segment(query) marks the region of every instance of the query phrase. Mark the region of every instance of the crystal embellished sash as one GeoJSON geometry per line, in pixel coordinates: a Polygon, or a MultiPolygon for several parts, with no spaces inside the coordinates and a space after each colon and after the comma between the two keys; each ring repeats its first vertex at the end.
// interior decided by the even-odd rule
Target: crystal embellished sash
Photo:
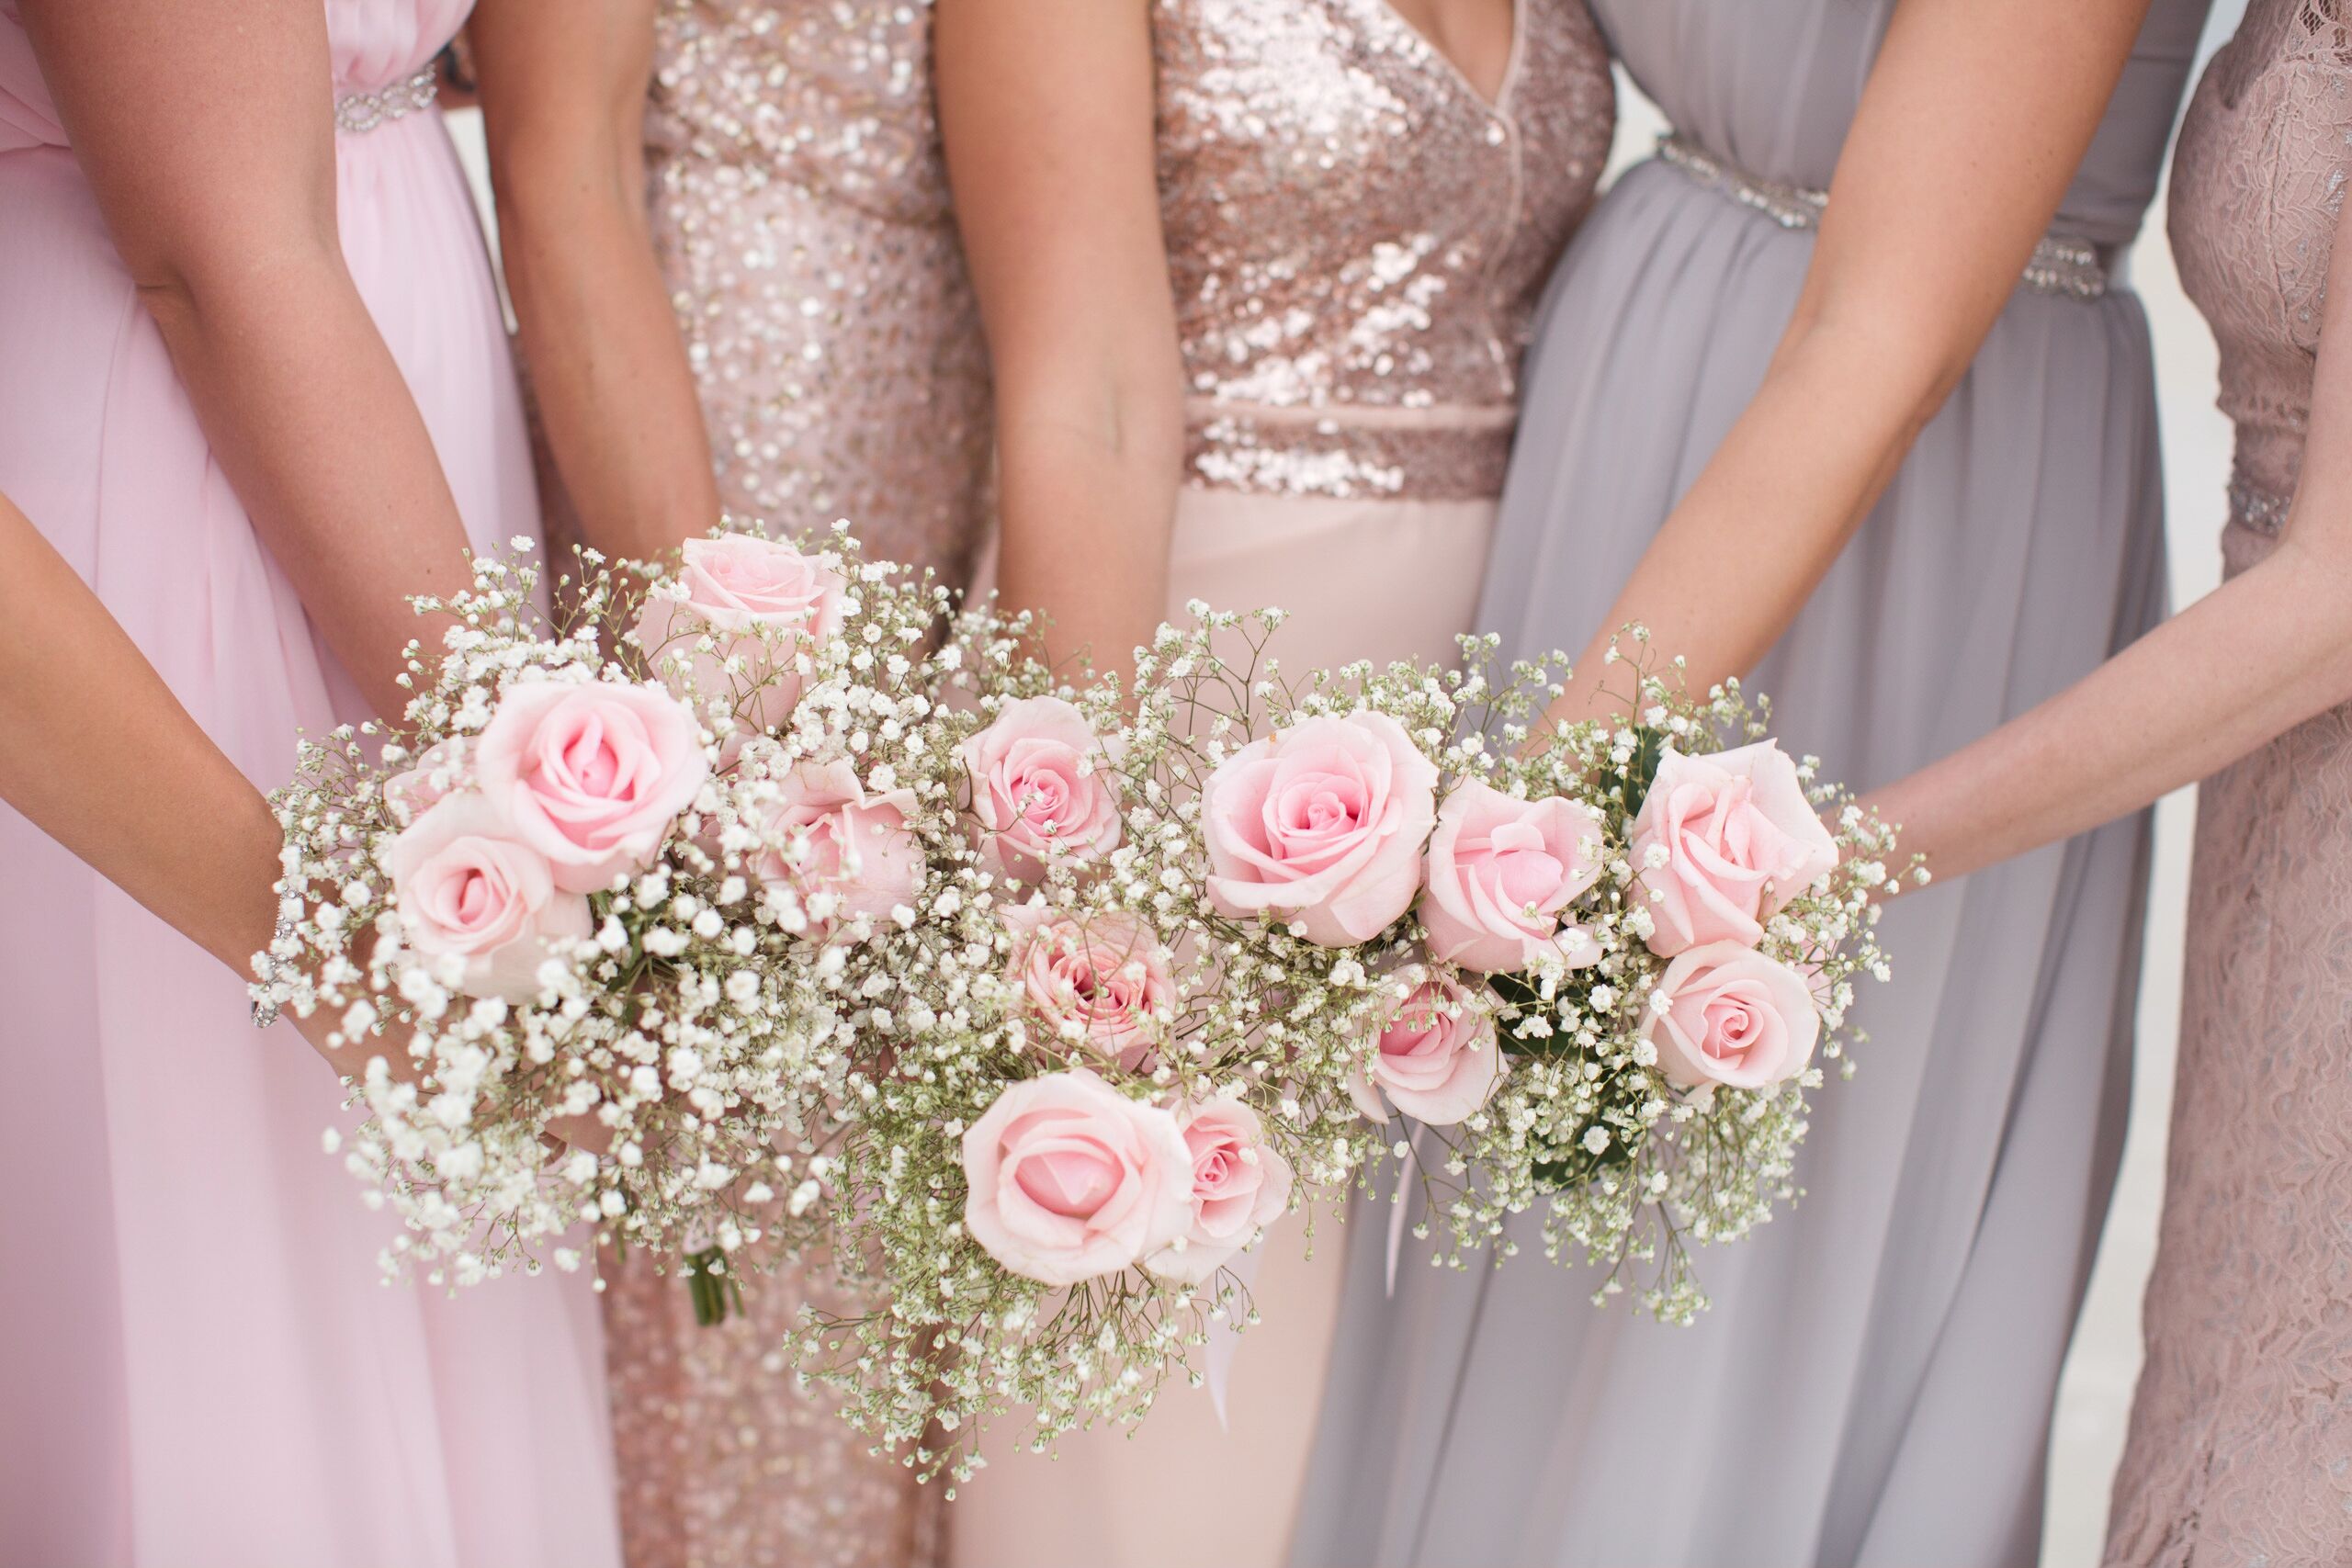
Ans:
{"type": "MultiPolygon", "coordinates": [[[[1668,132],[1659,139],[1657,156],[1698,184],[1761,213],[1786,230],[1810,231],[1816,228],[1829,198],[1826,192],[1764,179],[1731,165],[1678,132],[1668,132]]],[[[2104,297],[2109,286],[2109,270],[2098,247],[2084,239],[2051,234],[2039,242],[2021,278],[2025,287],[2041,294],[2088,301],[2104,297]]]]}
{"type": "Polygon", "coordinates": [[[435,67],[428,66],[411,76],[380,89],[340,95],[335,100],[335,123],[338,132],[360,134],[432,107],[436,102],[438,83],[435,67]]]}

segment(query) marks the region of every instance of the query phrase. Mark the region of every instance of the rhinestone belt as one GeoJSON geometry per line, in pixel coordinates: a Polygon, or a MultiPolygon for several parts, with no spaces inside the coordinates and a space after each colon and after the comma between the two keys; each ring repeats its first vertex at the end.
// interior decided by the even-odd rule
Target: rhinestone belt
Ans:
{"type": "MultiPolygon", "coordinates": [[[[1763,214],[1784,229],[1808,231],[1816,228],[1828,200],[1828,193],[1761,178],[1727,164],[1679,133],[1668,132],[1659,139],[1657,156],[1698,184],[1763,214]]],[[[2097,246],[2085,240],[2051,234],[2037,244],[2021,278],[2025,287],[2042,295],[2093,301],[2104,296],[2109,286],[2109,270],[2097,246]]]]}
{"type": "Polygon", "coordinates": [[[339,132],[362,134],[435,105],[438,84],[436,70],[430,65],[409,77],[381,89],[341,95],[335,100],[335,126],[339,132]]]}
{"type": "Polygon", "coordinates": [[[2257,532],[2275,536],[2284,527],[2290,507],[2290,499],[2278,496],[2243,479],[2233,478],[2227,492],[2231,518],[2257,532]]]}

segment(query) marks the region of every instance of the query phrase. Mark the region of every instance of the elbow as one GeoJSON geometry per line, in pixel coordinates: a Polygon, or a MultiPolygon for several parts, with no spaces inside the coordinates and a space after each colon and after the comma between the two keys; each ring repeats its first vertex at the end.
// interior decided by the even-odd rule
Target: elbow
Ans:
{"type": "Polygon", "coordinates": [[[237,233],[224,243],[210,237],[166,241],[122,250],[139,302],[172,344],[222,332],[236,332],[326,291],[350,288],[350,278],[339,241],[330,223],[324,231],[306,233],[297,227],[254,241],[237,233]]]}
{"type": "Polygon", "coordinates": [[[1917,300],[1855,298],[1857,291],[1830,285],[1808,290],[1792,317],[1777,362],[1804,365],[1817,371],[1828,385],[1873,388],[1872,406],[1894,453],[1905,452],[1946,405],[1972,368],[1980,337],[1952,331],[1943,313],[1917,300]]]}
{"type": "Polygon", "coordinates": [[[1173,489],[1181,473],[1184,441],[1182,401],[1178,371],[1161,377],[1110,367],[1098,375],[1031,378],[1000,374],[997,387],[999,437],[1002,458],[1008,467],[1082,467],[1119,474],[1125,483],[1173,489]]]}

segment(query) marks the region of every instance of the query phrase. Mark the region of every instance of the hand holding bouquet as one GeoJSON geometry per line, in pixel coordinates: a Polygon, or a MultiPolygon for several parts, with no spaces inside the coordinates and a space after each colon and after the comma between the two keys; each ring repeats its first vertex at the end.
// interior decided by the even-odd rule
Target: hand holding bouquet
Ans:
{"type": "Polygon", "coordinates": [[[692,542],[677,570],[589,567],[562,618],[542,615],[533,570],[484,560],[438,659],[413,652],[401,744],[340,731],[280,797],[287,891],[302,899],[262,994],[339,1019],[370,1114],[347,1159],[407,1224],[389,1259],[461,1284],[514,1267],[581,1266],[583,1235],[684,1259],[708,1316],[765,1263],[811,1243],[882,1279],[888,1304],[862,1318],[808,1322],[795,1348],[807,1371],[843,1385],[845,1415],[929,1472],[970,1473],[981,1424],[1018,1409],[1040,1446],[1079,1423],[1135,1418],[1220,1328],[1251,1320],[1248,1255],[1286,1214],[1343,1195],[1385,1155],[1420,1172],[1417,1230],[1446,1262],[1508,1239],[1507,1216],[1540,1209],[1547,1253],[1601,1263],[1607,1292],[1650,1265],[1641,1301],[1678,1320],[1702,1305],[1685,1244],[1736,1237],[1784,1196],[1818,1061],[1836,1057],[1856,973],[1881,968],[1869,901],[1890,842],[1770,743],[1735,684],[1691,701],[1668,677],[1637,671],[1632,722],[1528,734],[1555,665],[1490,673],[1491,646],[1470,641],[1464,669],[1356,666],[1289,677],[1262,654],[1280,615],[1194,612],[1139,661],[1136,691],[1063,682],[1029,654],[1031,627],[862,558],[845,534],[812,550],[744,535],[692,542]]]}

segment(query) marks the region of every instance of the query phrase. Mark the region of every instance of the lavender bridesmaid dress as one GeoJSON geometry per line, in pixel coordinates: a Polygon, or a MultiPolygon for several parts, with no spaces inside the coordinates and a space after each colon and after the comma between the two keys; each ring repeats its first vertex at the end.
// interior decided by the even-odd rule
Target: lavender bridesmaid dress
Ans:
{"type": "MultiPolygon", "coordinates": [[[[14,814],[0,807],[0,1560],[46,1568],[145,1563],[173,1568],[590,1568],[618,1562],[596,1309],[585,1278],[511,1279],[452,1300],[381,1283],[376,1255],[390,1235],[320,1141],[345,1116],[334,1079],[290,1029],[254,1032],[239,981],[14,814]]],[[[290,771],[297,735],[365,715],[218,468],[82,176],[12,3],[0,0],[0,481],[102,598],[199,723],[258,785],[275,785],[290,771]]],[[[428,64],[464,19],[471,0],[327,0],[339,117],[339,213],[349,266],[420,405],[476,544],[537,531],[524,423],[481,233],[433,97],[428,64]]]]}
{"type": "MultiPolygon", "coordinates": [[[[1387,1299],[1378,1247],[1358,1247],[1294,1563],[1718,1568],[2030,1564],[2037,1551],[2044,1444],[2057,1376],[2109,1198],[2125,1111],[2147,837],[2136,819],[1895,906],[1884,929],[1896,979],[1867,989],[1859,1076],[1823,1091],[1799,1168],[1804,1201],[1740,1247],[1699,1255],[1714,1309],[1687,1330],[1589,1305],[1593,1279],[1544,1262],[1531,1223],[1521,1258],[1498,1270],[1406,1269],[1387,1299]]],[[[1774,697],[1781,737],[1865,788],[1902,776],[2072,682],[2162,613],[2162,510],[2148,335],[2139,303],[2120,281],[2097,295],[2108,254],[2132,240],[2152,194],[2202,22],[2206,0],[2155,0],[2132,62],[2044,248],[1963,382],[1756,679],[1774,697]]],[[[1538,332],[1481,615],[1510,655],[1586,643],[1645,547],[1758,387],[1809,263],[1813,192],[1826,185],[1894,0],[1595,0],[1611,49],[1686,139],[1677,157],[1638,166],[1605,197],[1555,273],[1538,332]]]]}

